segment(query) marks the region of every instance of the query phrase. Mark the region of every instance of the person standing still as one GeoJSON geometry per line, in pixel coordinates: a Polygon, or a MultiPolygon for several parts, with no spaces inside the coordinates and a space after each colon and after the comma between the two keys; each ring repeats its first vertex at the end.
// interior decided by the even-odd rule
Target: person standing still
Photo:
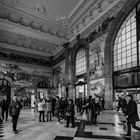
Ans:
{"type": "Polygon", "coordinates": [[[126,112],[125,116],[126,114],[127,124],[127,134],[123,136],[126,137],[131,137],[131,124],[133,128],[139,131],[140,131],[140,128],[136,126],[136,122],[139,121],[138,113],[137,108],[137,104],[133,99],[133,98],[132,94],[128,94],[130,95],[127,95],[128,103],[126,107],[126,112]]]}
{"type": "Polygon", "coordinates": [[[45,118],[44,120],[45,116],[45,112],[44,109],[45,101],[42,99],[41,98],[38,104],[39,118],[39,122],[43,122],[41,121],[45,122],[45,118]],[[41,120],[41,118],[42,118],[42,119],[41,120]]]}
{"type": "Polygon", "coordinates": [[[75,120],[74,116],[75,112],[74,109],[75,111],[74,106],[73,99],[70,99],[69,102],[67,109],[66,115],[67,117],[66,126],[64,127],[69,127],[70,120],[71,120],[72,126],[70,127],[74,128],[75,126],[75,122],[74,118],[75,120]]]}
{"type": "Polygon", "coordinates": [[[16,135],[17,131],[17,128],[16,130],[17,126],[17,123],[19,115],[19,114],[21,107],[21,106],[17,100],[17,97],[15,96],[13,96],[12,102],[10,104],[9,110],[9,114],[12,118],[13,126],[13,131],[16,135]]]}

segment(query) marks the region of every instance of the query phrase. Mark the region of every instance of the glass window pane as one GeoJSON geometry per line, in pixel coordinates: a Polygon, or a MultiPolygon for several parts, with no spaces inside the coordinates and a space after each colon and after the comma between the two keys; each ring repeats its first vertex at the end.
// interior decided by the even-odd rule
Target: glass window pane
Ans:
{"type": "Polygon", "coordinates": [[[136,36],[133,36],[132,39],[132,43],[136,42],[136,36]]]}
{"type": "MultiPolygon", "coordinates": [[[[136,10],[134,9],[128,16],[122,25],[119,31],[118,32],[115,42],[113,53],[114,57],[113,56],[114,64],[114,70],[119,70],[129,68],[135,66],[136,66],[137,62],[137,51],[136,34],[136,10]]],[[[139,50],[139,54],[140,56],[140,52],[139,50]]]]}

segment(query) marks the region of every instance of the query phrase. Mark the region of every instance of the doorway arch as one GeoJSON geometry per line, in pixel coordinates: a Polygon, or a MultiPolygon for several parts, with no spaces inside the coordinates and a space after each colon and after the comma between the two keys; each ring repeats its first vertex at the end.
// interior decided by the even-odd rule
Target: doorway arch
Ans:
{"type": "Polygon", "coordinates": [[[5,78],[0,78],[0,94],[1,100],[6,100],[10,101],[11,99],[11,94],[12,96],[11,91],[11,82],[10,84],[9,80],[6,80],[9,78],[7,78],[3,77],[5,78]]]}

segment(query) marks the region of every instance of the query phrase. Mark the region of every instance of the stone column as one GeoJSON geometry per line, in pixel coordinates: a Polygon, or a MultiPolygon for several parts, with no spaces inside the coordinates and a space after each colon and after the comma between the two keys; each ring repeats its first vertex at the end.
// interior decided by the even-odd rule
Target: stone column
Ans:
{"type": "Polygon", "coordinates": [[[113,109],[113,88],[112,84],[113,80],[112,82],[112,77],[113,76],[110,75],[106,76],[105,81],[105,108],[108,109],[113,109]]]}

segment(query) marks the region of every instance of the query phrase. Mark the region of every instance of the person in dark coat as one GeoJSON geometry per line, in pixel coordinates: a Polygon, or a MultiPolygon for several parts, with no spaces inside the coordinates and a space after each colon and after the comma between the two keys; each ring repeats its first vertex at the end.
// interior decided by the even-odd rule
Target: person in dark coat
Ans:
{"type": "Polygon", "coordinates": [[[105,107],[105,101],[103,96],[101,99],[102,110],[106,110],[105,109],[104,105],[105,107]]]}
{"type": "Polygon", "coordinates": [[[58,96],[56,96],[55,111],[55,115],[58,119],[57,125],[58,124],[60,124],[60,108],[61,110],[60,105],[60,101],[58,96]]]}
{"type": "Polygon", "coordinates": [[[75,126],[74,114],[75,114],[74,108],[74,104],[72,99],[70,99],[69,102],[67,109],[66,115],[67,117],[66,126],[64,127],[69,127],[70,119],[72,123],[72,128],[76,127],[75,126]]]}
{"type": "Polygon", "coordinates": [[[0,125],[3,121],[2,114],[2,106],[1,108],[2,102],[0,100],[0,125]]]}
{"type": "Polygon", "coordinates": [[[55,98],[52,98],[52,114],[54,118],[55,112],[54,114],[55,110],[55,102],[56,102],[55,98]]]}
{"type": "Polygon", "coordinates": [[[100,114],[101,108],[97,100],[98,99],[93,99],[91,103],[91,123],[97,125],[97,116],[100,114]]]}
{"type": "Polygon", "coordinates": [[[16,130],[17,124],[17,123],[20,111],[21,107],[21,104],[17,101],[17,97],[15,96],[13,96],[12,102],[10,104],[9,111],[9,115],[12,116],[13,128],[14,133],[17,133],[17,128],[16,130]]]}
{"type": "Polygon", "coordinates": [[[81,112],[82,106],[82,97],[78,97],[80,98],[77,98],[77,112],[81,112]]]}
{"type": "Polygon", "coordinates": [[[2,120],[4,120],[5,116],[6,104],[5,100],[2,100],[1,106],[2,110],[2,120]]]}
{"type": "Polygon", "coordinates": [[[128,103],[126,108],[126,112],[127,124],[127,135],[126,133],[125,137],[131,137],[131,124],[133,128],[139,131],[140,131],[140,128],[136,126],[136,122],[140,120],[139,119],[137,109],[137,105],[135,101],[134,102],[133,97],[130,93],[127,97],[128,99],[128,103]]]}
{"type": "Polygon", "coordinates": [[[119,111],[121,107],[122,103],[122,98],[120,97],[118,97],[118,102],[117,111],[119,111]]]}
{"type": "Polygon", "coordinates": [[[123,115],[124,114],[126,114],[126,111],[127,101],[123,95],[122,98],[122,103],[121,107],[123,115]]]}

